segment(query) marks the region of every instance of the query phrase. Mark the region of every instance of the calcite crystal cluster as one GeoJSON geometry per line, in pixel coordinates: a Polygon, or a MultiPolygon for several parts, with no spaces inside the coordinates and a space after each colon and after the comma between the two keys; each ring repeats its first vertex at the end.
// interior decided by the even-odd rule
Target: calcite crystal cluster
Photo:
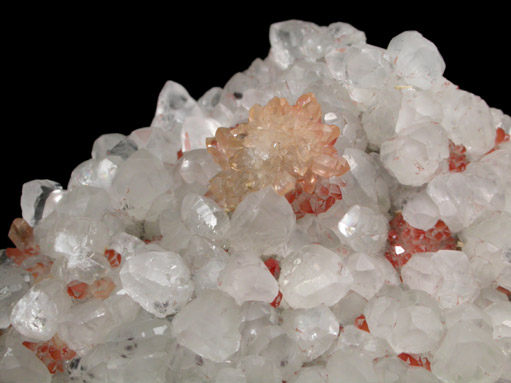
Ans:
{"type": "Polygon", "coordinates": [[[223,88],[213,88],[195,101],[180,84],[170,81],[163,86],[153,123],[128,135],[106,133],[93,143],[92,157],[75,168],[66,188],[51,180],[34,180],[23,185],[21,204],[23,218],[15,218],[8,234],[14,245],[0,253],[0,383],[170,383],[511,382],[511,145],[509,138],[511,118],[443,77],[445,64],[435,45],[417,32],[405,32],[392,39],[386,49],[367,44],[364,33],[343,22],[325,26],[293,20],[270,26],[271,51],[265,60],[256,59],[246,71],[234,75],[223,88]]]}

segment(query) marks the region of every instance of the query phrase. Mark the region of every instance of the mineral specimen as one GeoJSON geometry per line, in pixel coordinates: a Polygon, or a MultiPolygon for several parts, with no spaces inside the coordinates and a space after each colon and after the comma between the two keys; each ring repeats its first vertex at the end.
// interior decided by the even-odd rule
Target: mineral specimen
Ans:
{"type": "Polygon", "coordinates": [[[0,253],[0,383],[57,383],[183,383],[494,382],[511,383],[511,118],[443,77],[445,63],[435,45],[417,32],[407,31],[393,38],[386,49],[367,44],[364,33],[343,22],[323,27],[293,19],[270,26],[271,51],[265,60],[258,59],[244,72],[235,74],[223,88],[213,88],[195,101],[181,85],[169,80],[161,91],[152,125],[124,134],[104,134],[93,143],[91,157],[73,171],[66,189],[51,180],[34,180],[22,185],[22,217],[14,220],[8,234],[14,246],[0,253]]]}

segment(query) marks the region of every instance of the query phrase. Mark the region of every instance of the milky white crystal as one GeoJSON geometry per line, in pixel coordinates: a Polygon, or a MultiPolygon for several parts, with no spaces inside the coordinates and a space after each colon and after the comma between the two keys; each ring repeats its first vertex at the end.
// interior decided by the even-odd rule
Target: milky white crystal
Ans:
{"type": "Polygon", "coordinates": [[[180,255],[166,250],[156,245],[141,246],[137,249],[134,256],[128,259],[122,268],[120,274],[123,288],[129,296],[146,310],[159,318],[163,318],[176,312],[191,299],[194,287],[190,277],[190,272],[180,255]]]}
{"type": "Polygon", "coordinates": [[[354,205],[345,214],[338,224],[338,229],[341,235],[340,238],[342,242],[350,246],[354,251],[365,252],[372,254],[379,254],[386,244],[388,229],[388,222],[386,218],[383,214],[377,213],[370,209],[364,206],[354,205]]]}
{"type": "Polygon", "coordinates": [[[288,310],[283,315],[283,327],[290,338],[297,341],[301,351],[305,353],[307,360],[314,360],[325,352],[336,338],[339,332],[339,326],[337,320],[332,312],[323,304],[310,309],[288,310]]]}
{"type": "Polygon", "coordinates": [[[456,325],[449,329],[440,346],[434,353],[431,367],[433,373],[443,381],[462,382],[475,382],[479,383],[494,382],[499,378],[502,369],[503,355],[501,350],[492,338],[490,333],[480,328],[469,322],[464,322],[456,325]]]}
{"type": "Polygon", "coordinates": [[[239,305],[247,301],[260,301],[270,303],[275,299],[279,291],[279,286],[277,281],[259,257],[248,254],[233,254],[228,261],[219,278],[218,283],[219,289],[225,292],[233,297],[239,305]]]}
{"type": "Polygon", "coordinates": [[[289,238],[295,226],[296,218],[290,205],[285,198],[276,194],[270,186],[259,191],[247,195],[237,207],[232,216],[230,229],[227,235],[233,248],[243,251],[253,252],[259,254],[268,249],[276,247],[286,242],[289,238]]]}
{"type": "Polygon", "coordinates": [[[445,69],[445,64],[438,50],[434,44],[415,31],[408,31],[400,34],[393,38],[389,43],[387,51],[394,63],[397,74],[403,77],[408,84],[424,89],[430,88],[433,82],[441,77],[445,69]]]}
{"type": "Polygon", "coordinates": [[[383,162],[386,167],[403,185],[420,186],[432,180],[442,161],[448,158],[449,154],[448,141],[446,134],[438,124],[430,123],[425,123],[418,125],[414,125],[400,132],[399,135],[382,143],[380,149],[380,155],[383,162]]]}
{"type": "Polygon", "coordinates": [[[174,318],[172,322],[172,333],[177,339],[179,343],[205,358],[218,362],[224,362],[239,349],[241,338],[239,327],[241,323],[241,312],[234,299],[222,292],[211,290],[196,298],[183,308],[174,318]]]}
{"type": "Polygon", "coordinates": [[[51,339],[58,329],[58,325],[61,319],[67,312],[71,305],[71,299],[67,294],[65,285],[61,282],[51,279],[47,279],[33,286],[16,304],[12,310],[10,320],[12,325],[17,331],[23,335],[36,340],[45,341],[51,339]]]}
{"type": "Polygon", "coordinates": [[[435,253],[419,253],[414,255],[402,269],[402,274],[403,282],[412,288],[424,291],[433,296],[439,303],[442,308],[452,308],[462,303],[474,301],[480,291],[474,278],[473,270],[471,270],[468,258],[463,252],[450,250],[441,250],[435,253]]]}
{"type": "Polygon", "coordinates": [[[59,183],[49,180],[34,180],[24,184],[22,189],[21,204],[22,213],[23,217],[29,224],[33,226],[40,221],[43,216],[44,209],[46,200],[54,190],[59,190],[63,188],[59,183]]]}
{"type": "Polygon", "coordinates": [[[397,287],[383,289],[377,296],[370,300],[364,310],[364,314],[369,328],[372,334],[387,340],[397,354],[404,352],[417,354],[434,350],[438,345],[444,333],[444,327],[442,321],[442,315],[437,303],[425,293],[415,290],[403,291],[397,287]]]}
{"type": "Polygon", "coordinates": [[[365,298],[369,300],[385,285],[399,286],[400,282],[397,272],[386,258],[379,255],[371,256],[364,253],[354,253],[348,257],[347,265],[353,277],[354,282],[351,289],[365,298]]]}
{"type": "Polygon", "coordinates": [[[30,278],[29,274],[17,268],[11,267],[0,267],[0,329],[7,329],[10,325],[10,315],[13,307],[25,294],[30,287],[31,278],[30,278]]]}
{"type": "Polygon", "coordinates": [[[330,306],[338,302],[349,290],[353,283],[353,278],[343,259],[339,255],[324,247],[312,244],[304,247],[284,259],[279,280],[279,284],[285,300],[294,309],[304,309],[311,308],[320,304],[324,304],[330,306]]]}

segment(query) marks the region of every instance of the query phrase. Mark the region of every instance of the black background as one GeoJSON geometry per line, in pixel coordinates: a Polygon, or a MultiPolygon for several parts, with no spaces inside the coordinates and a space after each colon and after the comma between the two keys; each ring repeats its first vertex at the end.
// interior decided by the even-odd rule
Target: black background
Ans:
{"type": "Polygon", "coordinates": [[[71,172],[78,164],[89,158],[93,142],[100,134],[117,132],[125,134],[150,124],[155,110],[158,94],[167,79],[173,80],[183,85],[195,99],[214,86],[223,86],[233,74],[246,69],[256,57],[265,58],[269,50],[268,30],[271,23],[289,19],[301,19],[325,25],[342,20],[365,32],[370,44],[386,47],[392,37],[406,30],[417,30],[437,45],[448,67],[444,76],[464,89],[481,96],[490,105],[511,113],[508,103],[509,81],[509,22],[503,9],[457,9],[461,13],[448,12],[437,5],[416,2],[400,8],[392,2],[393,9],[375,8],[368,4],[349,6],[337,1],[332,9],[325,3],[315,2],[300,6],[296,3],[286,10],[283,4],[262,5],[245,2],[228,7],[210,4],[206,10],[196,3],[184,8],[172,8],[184,5],[174,3],[165,8],[140,9],[123,6],[116,10],[107,12],[102,9],[27,9],[4,13],[2,45],[2,134],[1,167],[2,201],[0,233],[0,248],[11,246],[7,234],[12,219],[21,215],[19,200],[23,183],[33,179],[51,179],[66,186],[71,172]]]}

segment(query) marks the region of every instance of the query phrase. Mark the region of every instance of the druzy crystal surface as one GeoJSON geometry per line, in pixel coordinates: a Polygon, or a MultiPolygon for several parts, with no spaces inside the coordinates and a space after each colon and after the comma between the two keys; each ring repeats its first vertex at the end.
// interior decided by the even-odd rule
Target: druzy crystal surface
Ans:
{"type": "Polygon", "coordinates": [[[255,60],[248,69],[233,76],[223,88],[213,88],[195,101],[182,85],[168,80],[161,92],[153,122],[129,134],[104,134],[93,143],[91,158],[76,166],[66,187],[47,179],[28,181],[21,189],[22,218],[14,219],[8,234],[14,246],[0,252],[0,382],[55,383],[328,383],[351,382],[511,382],[511,118],[443,77],[445,63],[435,45],[415,30],[393,37],[386,49],[367,44],[364,33],[343,22],[321,27],[311,23],[293,20],[271,25],[269,57],[255,60]]]}

